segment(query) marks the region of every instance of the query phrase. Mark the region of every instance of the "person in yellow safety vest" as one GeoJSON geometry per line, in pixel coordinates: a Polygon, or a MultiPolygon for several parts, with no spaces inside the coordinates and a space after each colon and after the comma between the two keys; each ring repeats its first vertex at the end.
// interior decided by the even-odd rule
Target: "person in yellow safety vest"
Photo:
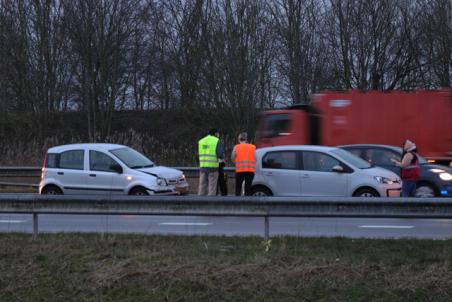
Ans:
{"type": "Polygon", "coordinates": [[[207,136],[198,141],[198,152],[200,168],[199,184],[198,191],[198,195],[204,195],[215,196],[217,192],[218,172],[219,164],[219,160],[224,158],[224,150],[221,143],[219,139],[220,134],[217,129],[211,129],[207,136]]]}
{"type": "Polygon", "coordinates": [[[246,132],[244,132],[239,134],[238,138],[239,142],[234,148],[231,155],[232,160],[235,164],[236,168],[236,172],[235,177],[236,181],[235,192],[236,196],[240,196],[243,182],[245,182],[245,195],[247,196],[251,195],[251,186],[254,176],[256,168],[256,158],[255,156],[256,146],[252,144],[248,143],[248,137],[246,132]]]}

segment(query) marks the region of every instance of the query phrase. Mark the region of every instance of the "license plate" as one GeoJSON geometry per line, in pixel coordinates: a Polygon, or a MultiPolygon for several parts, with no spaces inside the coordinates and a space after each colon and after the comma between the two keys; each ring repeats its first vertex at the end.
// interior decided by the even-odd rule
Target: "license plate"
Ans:
{"type": "Polygon", "coordinates": [[[180,193],[179,194],[183,195],[184,194],[188,194],[189,191],[188,186],[186,187],[176,187],[176,191],[180,193]]]}
{"type": "Polygon", "coordinates": [[[391,197],[400,197],[401,191],[399,190],[388,190],[388,196],[391,197]]]}

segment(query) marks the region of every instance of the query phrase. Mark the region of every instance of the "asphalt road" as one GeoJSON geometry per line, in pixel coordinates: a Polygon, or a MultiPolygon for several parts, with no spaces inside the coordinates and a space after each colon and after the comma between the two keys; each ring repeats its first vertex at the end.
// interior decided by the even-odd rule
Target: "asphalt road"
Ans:
{"type": "MultiPolygon", "coordinates": [[[[264,222],[262,218],[175,216],[132,216],[122,215],[118,216],[110,215],[39,215],[39,232],[51,233],[60,232],[137,233],[145,234],[186,235],[215,235],[238,236],[264,236],[264,222]]],[[[351,218],[270,218],[270,236],[281,235],[301,236],[330,237],[340,236],[352,238],[408,238],[431,239],[447,239],[452,238],[452,219],[373,219],[351,218]]],[[[0,214],[0,232],[32,232],[32,215],[25,214],[0,214]]]]}

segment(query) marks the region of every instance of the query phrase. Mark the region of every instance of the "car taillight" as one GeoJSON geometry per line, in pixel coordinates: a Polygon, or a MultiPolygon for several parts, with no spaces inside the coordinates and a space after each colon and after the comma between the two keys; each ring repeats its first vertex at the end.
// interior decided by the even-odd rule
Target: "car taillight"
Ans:
{"type": "Polygon", "coordinates": [[[41,170],[41,179],[45,178],[44,177],[44,173],[46,165],[47,157],[47,152],[44,158],[44,160],[41,170]]]}

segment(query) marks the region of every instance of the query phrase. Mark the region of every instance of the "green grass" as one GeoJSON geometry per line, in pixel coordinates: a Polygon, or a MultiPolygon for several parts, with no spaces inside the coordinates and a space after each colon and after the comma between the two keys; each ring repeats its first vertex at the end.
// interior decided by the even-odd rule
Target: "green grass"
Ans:
{"type": "Polygon", "coordinates": [[[26,234],[0,234],[0,301],[452,301],[452,241],[396,240],[356,240],[340,238],[276,238],[267,246],[258,238],[192,237],[125,235],[115,235],[69,234],[41,235],[36,241],[26,234]]]}

